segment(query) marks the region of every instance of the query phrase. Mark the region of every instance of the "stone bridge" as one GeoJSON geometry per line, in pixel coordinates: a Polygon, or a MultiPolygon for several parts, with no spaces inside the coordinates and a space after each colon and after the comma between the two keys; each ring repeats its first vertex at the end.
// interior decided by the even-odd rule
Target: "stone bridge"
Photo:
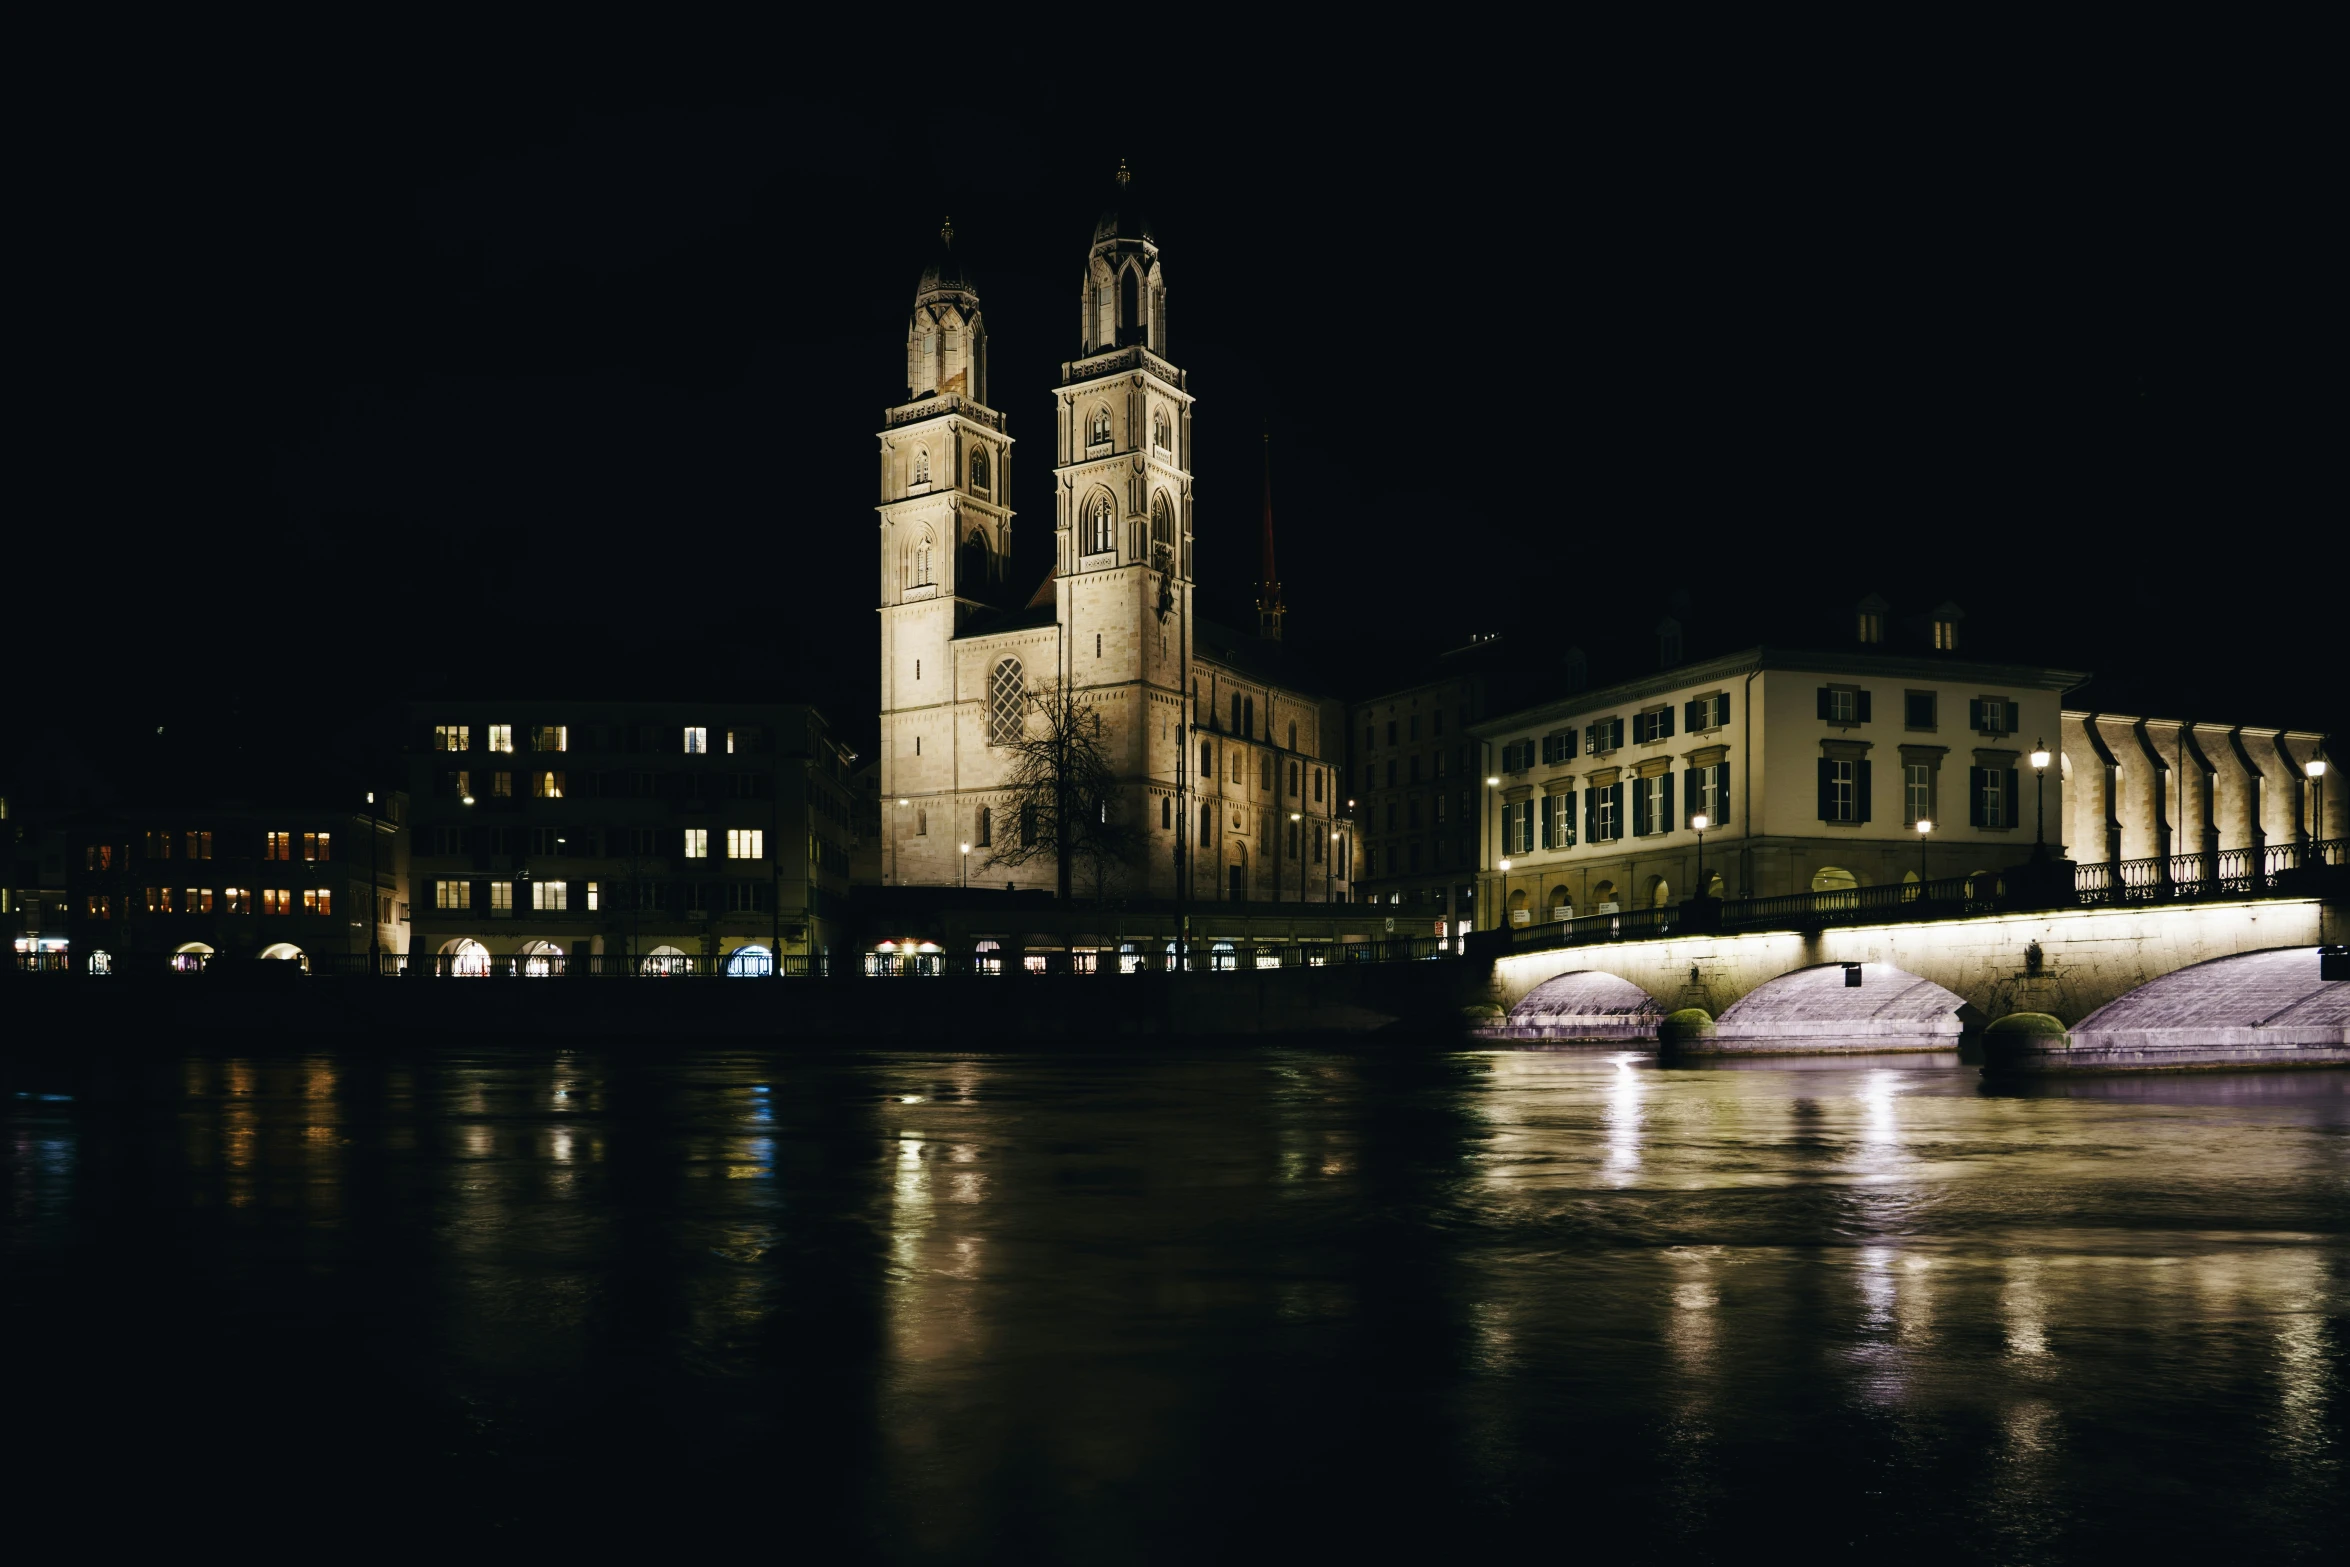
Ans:
{"type": "Polygon", "coordinates": [[[1741,935],[1679,935],[1504,954],[1495,958],[1485,996],[1488,1037],[1524,1039],[1654,1039],[1669,1015],[1696,1008],[1707,1016],[1678,1019],[1665,1035],[1699,1050],[1947,1049],[2003,1018],[2034,1014],[2083,1035],[2096,1032],[2099,1011],[2136,995],[2128,1015],[2132,1029],[2190,1024],[2204,1032],[2269,1028],[2312,1049],[2333,1041],[2350,1060],[2350,983],[2322,983],[2316,947],[2350,941],[2350,907],[2335,899],[2273,897],[2241,902],[2063,910],[1741,935]],[[2299,953],[2297,962],[2231,963],[2252,953],[2299,953]],[[2209,971],[2167,982],[2158,993],[2143,988],[2201,964],[2209,971]]]}

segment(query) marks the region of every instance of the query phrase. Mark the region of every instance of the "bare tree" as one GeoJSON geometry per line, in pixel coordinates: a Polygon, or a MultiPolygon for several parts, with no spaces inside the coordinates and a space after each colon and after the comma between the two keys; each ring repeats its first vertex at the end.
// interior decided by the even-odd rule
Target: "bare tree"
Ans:
{"type": "Polygon", "coordinates": [[[1082,859],[1093,866],[1097,897],[1103,893],[1109,870],[1131,858],[1142,835],[1120,812],[1116,774],[1106,747],[1107,726],[1099,710],[1078,700],[1063,687],[1051,684],[1027,694],[1028,713],[1020,737],[1004,747],[1013,758],[1008,786],[1013,819],[984,864],[1020,866],[1050,855],[1056,864],[1058,897],[1067,902],[1072,896],[1075,866],[1082,859]]]}

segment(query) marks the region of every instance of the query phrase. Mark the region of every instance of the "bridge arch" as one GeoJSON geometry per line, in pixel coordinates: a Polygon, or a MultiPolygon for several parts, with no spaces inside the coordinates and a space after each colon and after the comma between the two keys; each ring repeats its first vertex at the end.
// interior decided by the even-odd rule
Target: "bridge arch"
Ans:
{"type": "Polygon", "coordinates": [[[2144,983],[2094,1011],[2069,1032],[2076,1045],[2146,1044],[2160,1048],[2211,1046],[2350,1047],[2350,982],[2322,980],[2317,950],[2299,945],[2232,954],[2183,967],[2144,983]]]}
{"type": "Polygon", "coordinates": [[[1512,1039],[1606,1041],[1655,1038],[1665,1012],[1645,989],[1609,972],[1582,970],[1558,975],[1532,988],[1489,1033],[1512,1039]]]}
{"type": "Polygon", "coordinates": [[[1724,1011],[1715,1025],[1714,1040],[1718,1047],[1736,1049],[1809,1049],[1832,1040],[1878,1050],[1955,1049],[1960,1035],[1983,1022],[1965,998],[1939,984],[1891,964],[1873,962],[1831,963],[1800,968],[1763,983],[1724,1011]],[[1859,984],[1850,983],[1852,971],[1858,972],[1859,984]]]}

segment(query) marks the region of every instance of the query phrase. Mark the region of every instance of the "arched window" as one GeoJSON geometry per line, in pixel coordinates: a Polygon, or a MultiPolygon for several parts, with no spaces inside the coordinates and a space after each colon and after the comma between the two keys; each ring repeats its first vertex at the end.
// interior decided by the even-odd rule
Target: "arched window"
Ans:
{"type": "Polygon", "coordinates": [[[1204,779],[1213,776],[1212,755],[1208,742],[1202,742],[1200,746],[1200,756],[1198,776],[1204,779]]]}
{"type": "Polygon", "coordinates": [[[988,847],[992,845],[992,812],[990,807],[982,805],[977,808],[974,827],[973,842],[975,847],[988,847]]]}
{"type": "Polygon", "coordinates": [[[1231,699],[1231,727],[1236,734],[1246,734],[1243,725],[1243,698],[1235,692],[1231,699]]]}
{"type": "Polygon", "coordinates": [[[1253,739],[1254,727],[1253,695],[1245,698],[1244,707],[1244,719],[1243,732],[1250,735],[1253,739]]]}
{"type": "Polygon", "coordinates": [[[1111,438],[1110,414],[1106,407],[1097,407],[1089,417],[1087,429],[1088,446],[1108,444],[1111,438]]]}
{"type": "Polygon", "coordinates": [[[933,582],[932,565],[934,541],[932,535],[926,530],[917,543],[914,552],[911,585],[919,587],[929,585],[933,582]]]}
{"type": "Polygon", "coordinates": [[[1019,816],[1020,847],[1033,847],[1036,842],[1037,828],[1037,817],[1036,808],[1033,802],[1023,802],[1020,807],[1019,816]]]}
{"type": "Polygon", "coordinates": [[[1093,500],[1088,521],[1085,553],[1091,555],[1115,549],[1114,509],[1108,495],[1100,495],[1093,500]]]}
{"type": "Polygon", "coordinates": [[[913,484],[928,484],[930,480],[930,457],[926,448],[917,448],[914,461],[913,484]]]}
{"type": "Polygon", "coordinates": [[[991,475],[989,458],[985,447],[975,447],[971,455],[970,470],[970,483],[973,494],[986,499],[990,494],[991,475]]]}
{"type": "Polygon", "coordinates": [[[1215,840],[1215,812],[1212,804],[1203,804],[1200,810],[1199,842],[1203,847],[1215,840]]]}
{"type": "Polygon", "coordinates": [[[1171,796],[1162,795],[1162,819],[1161,824],[1163,830],[1171,827],[1171,796]]]}
{"type": "MultiPolygon", "coordinates": [[[[1138,325],[1140,318],[1138,269],[1129,266],[1123,274],[1120,286],[1120,326],[1122,333],[1129,332],[1138,325]]],[[[1122,342],[1130,339],[1121,336],[1122,342]]]]}
{"type": "Polygon", "coordinates": [[[1154,545],[1172,548],[1174,541],[1174,528],[1171,508],[1164,491],[1154,492],[1151,508],[1151,538],[1154,545]]]}
{"type": "Polygon", "coordinates": [[[1312,779],[1313,783],[1313,798],[1316,803],[1320,803],[1323,798],[1323,772],[1318,768],[1313,771],[1312,779]]]}
{"type": "Polygon", "coordinates": [[[1153,412],[1152,437],[1154,447],[1161,452],[1169,452],[1171,432],[1169,420],[1164,410],[1160,409],[1153,412]]]}
{"type": "Polygon", "coordinates": [[[1287,749],[1293,752],[1297,749],[1297,724],[1292,720],[1287,726],[1287,749]]]}
{"type": "Polygon", "coordinates": [[[1016,658],[1005,658],[995,667],[990,684],[989,735],[990,743],[1000,745],[1016,742],[1023,732],[1025,699],[1022,664],[1016,658]]]}

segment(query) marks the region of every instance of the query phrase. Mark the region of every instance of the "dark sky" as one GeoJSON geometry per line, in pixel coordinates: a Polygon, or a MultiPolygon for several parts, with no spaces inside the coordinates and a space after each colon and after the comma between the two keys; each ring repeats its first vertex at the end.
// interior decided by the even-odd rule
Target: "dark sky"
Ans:
{"type": "Polygon", "coordinates": [[[903,320],[944,213],[984,294],[995,401],[1013,421],[1018,586],[1050,559],[1049,389],[1075,344],[1079,268],[1109,170],[1131,159],[1168,266],[1172,347],[1199,400],[1198,564],[1209,609],[1247,617],[1262,429],[1270,423],[1292,636],[1341,686],[1486,629],[1601,650],[1640,644],[1670,594],[1688,594],[1694,644],[1783,635],[1874,587],[1906,614],[1955,597],[1983,648],[2107,674],[2107,706],[2342,726],[2337,273],[2315,107],[2212,48],[2160,60],[1979,39],[1967,57],[1890,38],[1872,61],[1779,37],[1754,43],[1440,37],[1345,58],[1232,37],[1063,58],[1010,45],[711,38],[589,57],[539,39],[233,39],[211,34],[59,59],[21,193],[30,346],[9,588],[19,641],[71,676],[19,699],[91,732],[246,722],[271,709],[289,734],[413,692],[629,687],[815,698],[862,749],[875,705],[874,430],[902,391],[903,320]]]}

